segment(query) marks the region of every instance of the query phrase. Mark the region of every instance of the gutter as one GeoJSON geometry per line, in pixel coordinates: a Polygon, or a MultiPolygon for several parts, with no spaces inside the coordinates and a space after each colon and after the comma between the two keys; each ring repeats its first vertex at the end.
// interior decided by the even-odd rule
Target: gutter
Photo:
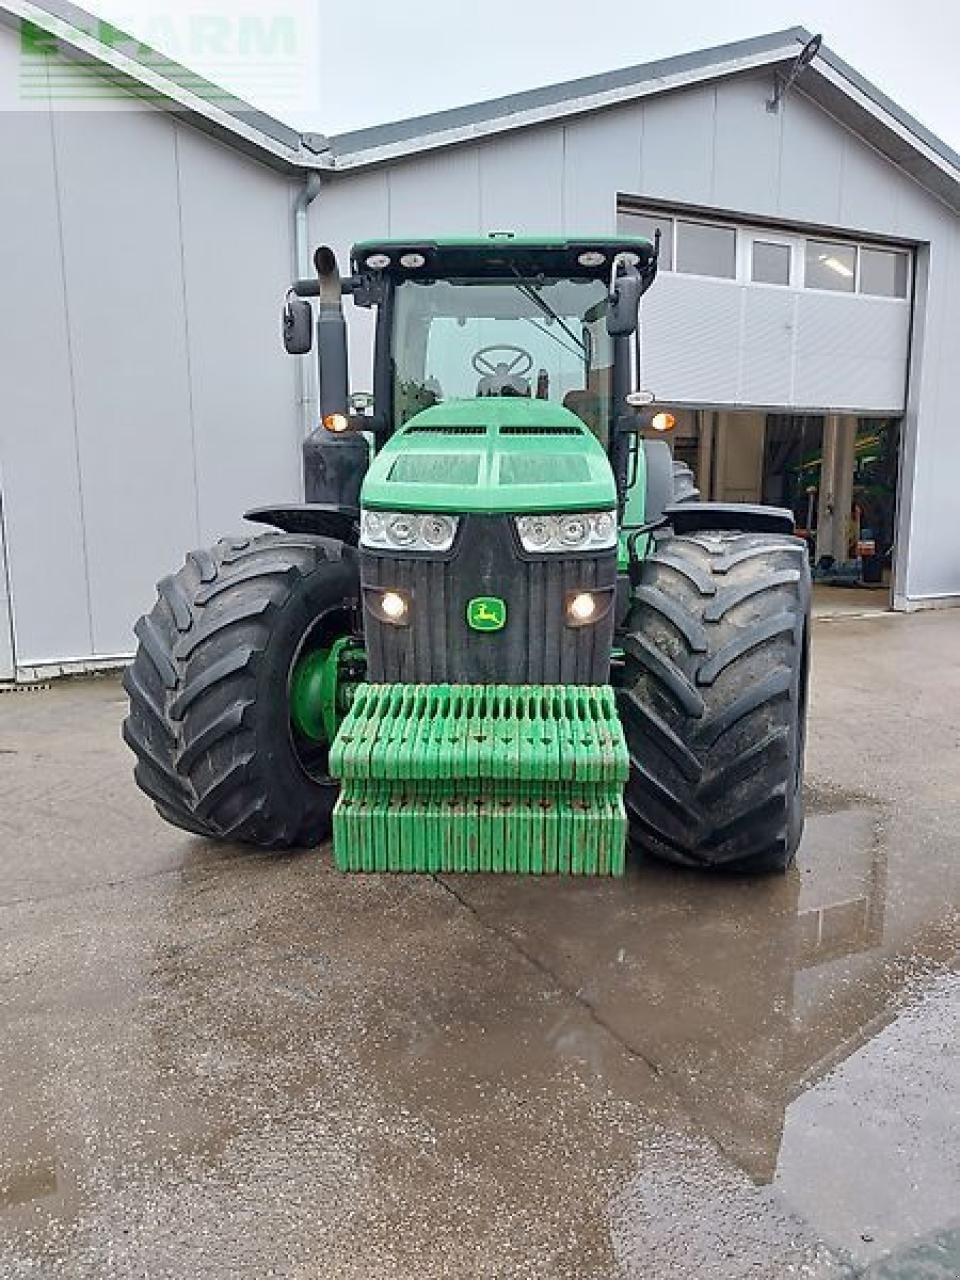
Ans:
{"type": "MultiPolygon", "coordinates": [[[[299,191],[294,204],[294,271],[297,279],[309,279],[313,274],[309,237],[309,208],[320,193],[322,186],[322,179],[319,172],[314,171],[309,173],[299,191]]],[[[297,389],[298,407],[303,439],[307,437],[316,425],[317,377],[315,361],[310,354],[297,358],[297,389]]]]}

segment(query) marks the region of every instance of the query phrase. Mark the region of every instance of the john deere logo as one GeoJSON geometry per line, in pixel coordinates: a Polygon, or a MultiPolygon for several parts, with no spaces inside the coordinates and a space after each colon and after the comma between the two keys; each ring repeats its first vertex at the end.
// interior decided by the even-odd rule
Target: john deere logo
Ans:
{"type": "Polygon", "coordinates": [[[507,609],[505,600],[495,597],[478,597],[470,600],[467,606],[467,623],[473,629],[479,631],[494,631],[502,629],[506,622],[507,609]]]}

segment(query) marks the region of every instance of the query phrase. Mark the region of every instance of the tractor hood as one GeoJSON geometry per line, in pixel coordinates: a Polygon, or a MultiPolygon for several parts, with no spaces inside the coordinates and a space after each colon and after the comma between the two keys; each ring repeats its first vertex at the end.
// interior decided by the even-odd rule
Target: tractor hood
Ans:
{"type": "Polygon", "coordinates": [[[418,413],[393,435],[372,461],[361,490],[361,505],[370,509],[424,511],[443,513],[525,513],[614,509],[617,489],[605,450],[579,417],[560,405],[523,397],[481,397],[438,404],[418,413]]]}

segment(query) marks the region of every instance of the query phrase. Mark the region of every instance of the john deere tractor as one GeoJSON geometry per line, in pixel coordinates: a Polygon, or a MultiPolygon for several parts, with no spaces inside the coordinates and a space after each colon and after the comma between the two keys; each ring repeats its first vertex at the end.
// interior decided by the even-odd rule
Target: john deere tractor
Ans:
{"type": "Polygon", "coordinates": [[[784,870],[800,839],[810,591],[806,549],[784,509],[700,502],[688,468],[673,464],[668,444],[651,429],[657,405],[636,386],[639,300],[657,275],[657,246],[639,238],[530,239],[495,237],[363,242],[353,248],[348,276],[325,247],[315,253],[316,278],[293,284],[283,308],[283,341],[292,355],[318,348],[318,425],[304,444],[305,502],[249,511],[246,520],[269,527],[188,554],[183,568],[160,582],[155,608],[136,625],[140,648],[125,677],[131,705],[124,736],[137,756],[136,779],[167,821],[198,835],[274,848],[317,844],[332,834],[335,863],[344,870],[622,874],[627,847],[691,867],[743,871],[784,870]],[[376,316],[372,395],[350,395],[343,296],[376,316]]]}

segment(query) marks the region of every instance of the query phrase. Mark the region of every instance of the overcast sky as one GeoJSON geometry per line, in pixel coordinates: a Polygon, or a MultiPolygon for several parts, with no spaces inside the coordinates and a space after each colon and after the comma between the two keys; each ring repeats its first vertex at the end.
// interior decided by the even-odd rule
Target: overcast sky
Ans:
{"type": "Polygon", "coordinates": [[[293,0],[86,0],[85,6],[298,128],[331,133],[422,113],[798,25],[822,32],[828,45],[956,149],[960,151],[960,102],[957,56],[960,51],[960,5],[954,0],[799,0],[662,0],[654,5],[627,0],[293,0]],[[212,50],[193,22],[216,13],[237,21],[245,14],[295,15],[304,51],[300,78],[272,74],[254,59],[212,50]]]}

